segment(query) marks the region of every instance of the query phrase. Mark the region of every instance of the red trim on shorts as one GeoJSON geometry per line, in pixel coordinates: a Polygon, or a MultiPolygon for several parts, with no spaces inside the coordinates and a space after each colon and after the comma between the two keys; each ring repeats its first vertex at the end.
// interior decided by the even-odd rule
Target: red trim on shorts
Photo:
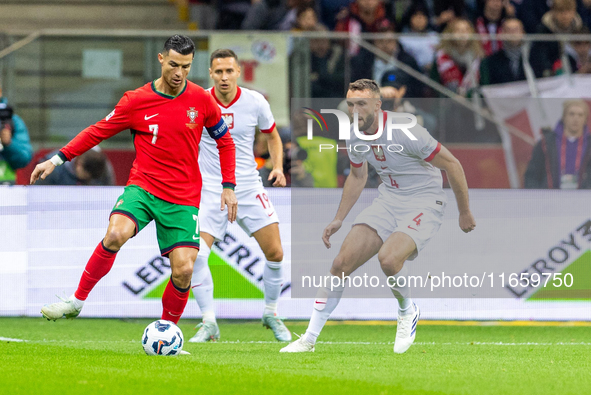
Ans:
{"type": "Polygon", "coordinates": [[[268,129],[267,129],[262,130],[264,129],[259,130],[263,133],[272,133],[276,126],[276,123],[272,123],[274,124],[268,129]]]}
{"type": "Polygon", "coordinates": [[[440,142],[439,143],[438,141],[437,146],[433,152],[426,158],[424,159],[426,162],[430,162],[436,155],[436,154],[440,152],[442,146],[440,142]]]}
{"type": "Polygon", "coordinates": [[[358,168],[362,167],[363,165],[363,163],[359,164],[355,163],[351,161],[350,162],[350,163],[353,167],[358,168]]]}

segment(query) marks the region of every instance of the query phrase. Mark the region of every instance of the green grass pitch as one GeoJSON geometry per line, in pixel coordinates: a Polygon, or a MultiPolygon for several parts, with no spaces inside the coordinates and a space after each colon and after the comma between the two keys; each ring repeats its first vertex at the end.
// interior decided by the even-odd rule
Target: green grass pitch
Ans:
{"type": "MultiPolygon", "coordinates": [[[[184,349],[193,355],[174,357],[147,357],[139,343],[143,329],[151,320],[80,319],[49,322],[41,318],[1,318],[0,337],[23,339],[27,342],[0,341],[0,394],[175,394],[350,394],[591,394],[591,327],[438,326],[419,323],[415,344],[403,356],[392,353],[395,325],[330,325],[325,328],[313,354],[279,354],[282,344],[273,341],[272,333],[253,321],[220,321],[221,342],[202,344],[185,343],[184,349]]],[[[196,321],[181,320],[180,325],[187,341],[193,334],[196,321]]],[[[297,333],[304,333],[306,322],[287,322],[288,328],[297,333]]]]}

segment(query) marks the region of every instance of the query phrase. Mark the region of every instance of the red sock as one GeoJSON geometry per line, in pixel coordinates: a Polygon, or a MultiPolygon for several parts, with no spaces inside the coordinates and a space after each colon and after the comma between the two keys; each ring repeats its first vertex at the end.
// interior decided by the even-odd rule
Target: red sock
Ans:
{"type": "Polygon", "coordinates": [[[86,300],[90,292],[101,278],[105,276],[109,272],[113,265],[117,253],[106,248],[101,241],[94,251],[87,264],[80,280],[79,285],[74,295],[78,300],[86,300]]]}
{"type": "Polygon", "coordinates": [[[173,282],[172,276],[166,287],[162,297],[162,302],[163,308],[162,319],[170,321],[177,324],[186,306],[189,296],[190,286],[185,289],[178,288],[173,282]]]}

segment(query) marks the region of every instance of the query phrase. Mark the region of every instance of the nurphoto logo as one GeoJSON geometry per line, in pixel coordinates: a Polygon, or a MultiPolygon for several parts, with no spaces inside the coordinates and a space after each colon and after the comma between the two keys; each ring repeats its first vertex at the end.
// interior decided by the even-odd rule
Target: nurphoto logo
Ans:
{"type": "MultiPolygon", "coordinates": [[[[387,115],[385,124],[379,121],[377,131],[373,134],[368,134],[359,130],[359,115],[356,111],[353,116],[352,128],[350,116],[344,111],[333,109],[321,109],[320,113],[308,107],[304,107],[304,114],[308,117],[307,122],[307,139],[311,141],[314,137],[313,134],[314,120],[319,127],[321,131],[328,130],[328,126],[326,121],[322,114],[333,114],[337,117],[338,123],[338,139],[347,142],[351,140],[351,129],[356,138],[363,141],[375,141],[381,138],[386,129],[386,141],[391,142],[395,132],[401,131],[411,140],[418,140],[409,130],[418,124],[415,115],[408,113],[384,111],[387,115]]],[[[335,150],[344,149],[361,153],[371,150],[386,150],[390,152],[400,152],[404,150],[402,144],[391,143],[373,144],[355,143],[353,144],[347,144],[346,147],[339,147],[332,144],[319,144],[319,152],[326,150],[335,150]]]]}

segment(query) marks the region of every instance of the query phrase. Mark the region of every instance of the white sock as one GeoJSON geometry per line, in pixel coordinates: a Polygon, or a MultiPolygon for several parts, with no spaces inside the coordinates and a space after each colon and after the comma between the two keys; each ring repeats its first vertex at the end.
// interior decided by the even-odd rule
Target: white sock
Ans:
{"type": "Polygon", "coordinates": [[[84,301],[77,299],[73,294],[67,299],[71,301],[72,301],[74,306],[79,310],[82,309],[83,305],[84,305],[84,301]]]}
{"type": "Polygon", "coordinates": [[[390,283],[389,285],[392,292],[398,301],[399,307],[398,311],[402,314],[408,314],[414,310],[412,300],[410,296],[412,292],[408,283],[408,277],[406,268],[405,266],[396,274],[395,278],[399,276],[404,277],[406,281],[400,281],[403,285],[401,287],[398,281],[394,284],[390,283]]]}
{"type": "Polygon", "coordinates": [[[276,262],[266,261],[263,274],[265,306],[264,314],[270,314],[277,315],[277,303],[281,292],[281,288],[283,281],[283,277],[282,262],[276,262]]]}
{"type": "Polygon", "coordinates": [[[214,287],[211,272],[208,265],[208,261],[211,249],[203,241],[201,247],[194,265],[191,287],[195,298],[201,310],[203,321],[216,322],[215,316],[213,291],[214,287]]]}
{"type": "Polygon", "coordinates": [[[333,287],[331,292],[330,286],[326,287],[320,288],[315,299],[313,312],[307,329],[304,336],[304,339],[311,344],[315,344],[318,337],[330,315],[332,313],[339,303],[345,287],[343,285],[336,287],[333,287]]]}

